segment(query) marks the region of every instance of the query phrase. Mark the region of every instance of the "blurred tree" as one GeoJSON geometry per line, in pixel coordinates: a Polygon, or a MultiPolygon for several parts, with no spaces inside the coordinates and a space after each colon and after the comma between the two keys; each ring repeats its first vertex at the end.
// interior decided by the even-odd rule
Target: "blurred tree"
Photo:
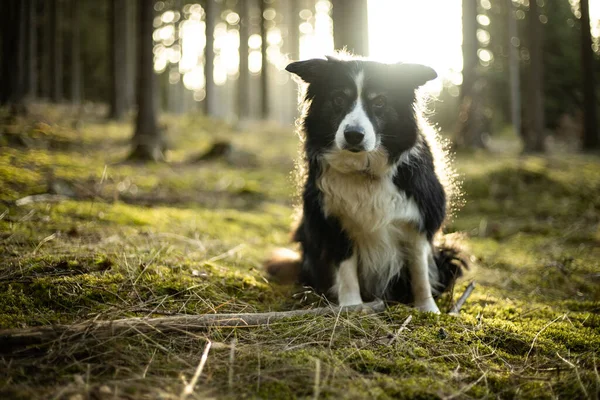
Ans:
{"type": "MultiPolygon", "coordinates": [[[[290,58],[293,60],[299,60],[300,52],[300,30],[299,32],[300,19],[299,15],[301,8],[298,0],[290,0],[289,9],[289,20],[288,41],[290,45],[289,50],[290,58]]],[[[295,83],[293,83],[295,91],[295,83]]]]}
{"type": "Polygon", "coordinates": [[[508,39],[507,43],[508,47],[510,92],[511,120],[513,129],[517,137],[521,137],[521,105],[520,72],[520,64],[518,50],[519,35],[518,31],[517,22],[515,18],[515,11],[512,0],[506,0],[508,39]]]}
{"type": "Polygon", "coordinates": [[[238,10],[240,17],[239,27],[240,37],[239,55],[240,59],[239,66],[239,76],[237,84],[237,112],[238,120],[243,120],[249,116],[249,107],[248,103],[249,99],[248,95],[249,81],[248,59],[249,51],[248,43],[250,27],[250,11],[249,9],[251,5],[249,1],[244,1],[238,6],[238,10]]]}
{"type": "Polygon", "coordinates": [[[129,157],[130,160],[157,161],[164,159],[165,145],[161,130],[157,127],[156,106],[156,96],[157,92],[156,77],[154,72],[153,45],[154,0],[140,0],[138,7],[138,46],[140,54],[138,60],[137,114],[134,134],[132,140],[133,150],[129,157]]]}
{"type": "Polygon", "coordinates": [[[24,106],[26,74],[25,62],[26,56],[26,26],[27,2],[16,0],[7,0],[3,2],[3,15],[4,21],[2,25],[1,37],[2,41],[2,62],[0,71],[2,78],[0,81],[0,105],[9,105],[12,114],[20,114],[26,111],[24,106]]]}
{"type": "Polygon", "coordinates": [[[54,102],[60,102],[63,98],[63,47],[62,24],[62,17],[63,9],[61,0],[48,0],[50,5],[49,9],[50,13],[51,34],[52,39],[50,56],[51,76],[50,85],[51,83],[51,100],[54,102]]]}
{"type": "Polygon", "coordinates": [[[333,0],[332,16],[333,20],[334,36],[334,43],[335,49],[341,49],[345,47],[350,52],[358,55],[367,56],[369,52],[368,41],[368,23],[367,0],[333,0]]]}
{"type": "Polygon", "coordinates": [[[581,22],[581,56],[583,83],[583,106],[584,118],[583,141],[582,145],[585,150],[597,149],[600,145],[597,127],[596,93],[595,92],[596,88],[594,76],[594,53],[592,47],[592,42],[589,11],[589,0],[580,0],[581,22]]]}
{"type": "Polygon", "coordinates": [[[127,31],[126,36],[126,55],[127,61],[126,82],[126,92],[125,96],[126,110],[131,110],[135,105],[136,100],[135,96],[136,78],[137,40],[136,28],[137,16],[136,11],[137,1],[126,1],[126,27],[127,31]]]}
{"type": "Polygon", "coordinates": [[[482,92],[485,85],[485,81],[479,74],[479,60],[478,53],[479,47],[477,35],[477,29],[478,25],[477,18],[478,12],[477,5],[478,1],[472,0],[463,0],[462,6],[463,12],[462,20],[463,34],[462,52],[463,56],[462,82],[460,90],[460,106],[458,126],[455,138],[455,143],[457,147],[464,148],[485,148],[483,137],[485,129],[482,92]]]}
{"type": "Polygon", "coordinates": [[[110,5],[110,32],[111,54],[111,66],[110,70],[111,76],[111,90],[109,118],[118,120],[123,118],[126,111],[127,69],[127,60],[128,62],[126,43],[127,45],[127,15],[126,10],[128,1],[120,0],[111,0],[110,5]]]}
{"type": "Polygon", "coordinates": [[[39,46],[40,62],[39,74],[40,84],[40,97],[49,100],[51,96],[51,69],[52,37],[51,10],[53,3],[49,1],[41,1],[39,5],[42,17],[42,25],[40,35],[40,42],[39,46]]]}
{"type": "Polygon", "coordinates": [[[213,115],[214,111],[213,107],[215,90],[214,77],[214,37],[215,21],[218,16],[217,4],[214,3],[214,0],[205,0],[204,10],[205,12],[205,29],[206,41],[204,57],[205,87],[205,98],[203,103],[204,115],[213,115]]]}
{"type": "Polygon", "coordinates": [[[26,5],[27,15],[26,19],[27,39],[27,71],[26,94],[29,99],[33,99],[37,97],[37,85],[38,81],[37,76],[37,66],[38,62],[37,51],[37,0],[26,0],[26,5]]]}
{"type": "Polygon", "coordinates": [[[260,4],[260,25],[261,47],[261,52],[262,58],[260,77],[261,117],[265,120],[269,118],[269,92],[268,83],[269,79],[268,68],[268,63],[267,46],[268,48],[266,21],[264,17],[266,8],[266,0],[259,0],[260,4]]]}
{"type": "Polygon", "coordinates": [[[81,25],[80,0],[71,0],[71,67],[70,76],[71,80],[70,91],[70,97],[73,104],[77,105],[81,103],[82,97],[82,88],[81,49],[81,25]]]}
{"type": "Polygon", "coordinates": [[[525,114],[523,132],[523,151],[527,153],[541,152],[545,151],[545,145],[544,94],[543,90],[544,74],[543,29],[543,25],[540,19],[541,15],[541,8],[536,0],[530,1],[530,7],[527,20],[527,40],[530,62],[527,73],[527,104],[525,108],[525,114]]]}

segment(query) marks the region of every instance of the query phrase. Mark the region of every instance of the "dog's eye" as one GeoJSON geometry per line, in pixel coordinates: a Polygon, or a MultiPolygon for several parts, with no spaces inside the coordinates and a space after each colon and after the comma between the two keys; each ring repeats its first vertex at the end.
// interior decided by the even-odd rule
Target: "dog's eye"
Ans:
{"type": "Polygon", "coordinates": [[[340,108],[344,106],[346,102],[346,97],[342,94],[336,94],[333,99],[333,103],[336,107],[340,108]]]}
{"type": "Polygon", "coordinates": [[[380,109],[384,108],[386,104],[386,100],[384,96],[379,96],[374,99],[373,98],[372,104],[375,109],[380,109]]]}

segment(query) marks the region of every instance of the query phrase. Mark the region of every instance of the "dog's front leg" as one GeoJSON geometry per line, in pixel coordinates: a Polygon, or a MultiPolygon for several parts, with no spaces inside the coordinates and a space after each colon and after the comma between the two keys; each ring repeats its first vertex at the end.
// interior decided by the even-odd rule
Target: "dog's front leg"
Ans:
{"type": "Polygon", "coordinates": [[[439,309],[433,297],[429,275],[429,261],[431,254],[431,247],[426,238],[423,236],[417,239],[414,244],[412,261],[409,264],[411,279],[411,283],[414,299],[414,304],[416,308],[422,311],[431,312],[438,314],[440,313],[439,309]]]}
{"type": "Polygon", "coordinates": [[[360,287],[358,277],[358,265],[356,253],[354,251],[353,254],[347,259],[341,262],[335,274],[335,284],[333,288],[340,306],[345,306],[358,305],[363,303],[360,292],[360,287]]]}

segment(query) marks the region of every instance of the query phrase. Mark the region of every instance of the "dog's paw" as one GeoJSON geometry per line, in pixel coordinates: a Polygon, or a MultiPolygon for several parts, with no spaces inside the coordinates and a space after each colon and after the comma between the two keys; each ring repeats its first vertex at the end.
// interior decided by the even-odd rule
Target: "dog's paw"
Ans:
{"type": "Polygon", "coordinates": [[[436,314],[440,314],[440,311],[437,305],[433,299],[429,299],[425,301],[424,302],[415,304],[415,308],[416,308],[421,311],[426,312],[430,312],[436,314]]]}
{"type": "Polygon", "coordinates": [[[362,305],[363,303],[362,299],[360,297],[348,296],[344,296],[344,297],[340,299],[339,304],[340,307],[350,307],[362,305]]]}

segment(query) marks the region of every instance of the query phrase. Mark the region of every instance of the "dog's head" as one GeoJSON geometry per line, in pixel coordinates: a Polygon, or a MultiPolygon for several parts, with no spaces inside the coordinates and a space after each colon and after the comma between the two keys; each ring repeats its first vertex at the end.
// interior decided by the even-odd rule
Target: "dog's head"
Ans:
{"type": "Polygon", "coordinates": [[[369,61],[351,60],[347,61],[329,57],[325,59],[313,59],[290,63],[285,70],[297,75],[309,85],[306,90],[305,99],[309,104],[304,119],[304,128],[306,136],[306,149],[309,157],[324,155],[346,172],[363,169],[373,161],[374,154],[385,154],[385,162],[389,164],[395,162],[403,152],[409,150],[415,145],[418,135],[414,106],[416,89],[437,76],[434,70],[426,66],[415,64],[385,64],[369,61]]]}

